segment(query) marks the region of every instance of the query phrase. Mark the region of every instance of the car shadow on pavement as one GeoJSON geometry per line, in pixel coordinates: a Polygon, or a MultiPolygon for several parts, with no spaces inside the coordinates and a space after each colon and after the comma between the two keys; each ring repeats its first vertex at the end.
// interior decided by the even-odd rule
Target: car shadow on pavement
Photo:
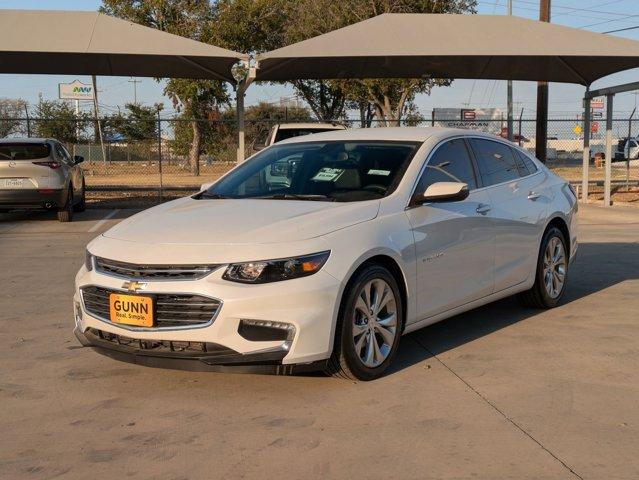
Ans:
{"type": "MultiPolygon", "coordinates": [[[[510,297],[450,318],[406,335],[402,339],[397,356],[387,374],[389,375],[428,360],[434,355],[438,355],[519,322],[536,316],[545,311],[522,306],[515,297],[510,297]]],[[[639,243],[585,243],[580,245],[577,257],[570,268],[566,294],[557,308],[585,297],[627,280],[639,280],[639,243]]]]}
{"type": "MultiPolygon", "coordinates": [[[[33,221],[46,222],[44,221],[58,222],[56,211],[16,211],[7,213],[0,213],[0,224],[6,222],[16,222],[33,221]]],[[[75,221],[98,221],[104,218],[112,209],[95,209],[91,208],[84,211],[74,213],[72,224],[75,221]]],[[[119,220],[126,218],[139,211],[139,209],[118,209],[115,214],[109,217],[110,219],[119,220]]]]}

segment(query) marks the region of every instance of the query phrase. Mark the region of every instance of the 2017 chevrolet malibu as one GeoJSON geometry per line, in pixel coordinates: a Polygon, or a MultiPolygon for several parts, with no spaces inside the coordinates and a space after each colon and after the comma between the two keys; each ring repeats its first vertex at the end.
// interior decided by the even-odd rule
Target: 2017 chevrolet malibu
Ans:
{"type": "Polygon", "coordinates": [[[287,140],[265,149],[195,195],[154,207],[125,220],[88,244],[85,263],[76,276],[75,333],[82,343],[113,357],[151,366],[222,370],[228,368],[280,373],[319,369],[350,378],[368,380],[379,377],[392,364],[401,335],[503,297],[518,294],[526,304],[543,308],[555,307],[565,291],[569,265],[577,250],[576,197],[570,185],[520,148],[497,137],[469,131],[428,128],[377,128],[326,133],[287,140]]]}

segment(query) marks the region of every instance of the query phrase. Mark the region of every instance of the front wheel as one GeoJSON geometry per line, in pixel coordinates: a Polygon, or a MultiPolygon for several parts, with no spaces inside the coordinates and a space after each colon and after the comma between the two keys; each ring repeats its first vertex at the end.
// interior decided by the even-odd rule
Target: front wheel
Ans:
{"type": "Polygon", "coordinates": [[[535,283],[531,289],[520,294],[520,298],[525,305],[537,308],[551,308],[556,307],[564,293],[567,279],[568,267],[568,258],[565,238],[562,232],[556,227],[551,227],[543,237],[537,263],[535,283]]]}
{"type": "Polygon", "coordinates": [[[347,287],[337,325],[335,342],[332,355],[329,361],[328,373],[352,380],[372,380],[381,376],[391,363],[396,353],[403,327],[403,310],[401,298],[396,280],[386,268],[378,265],[372,265],[363,269],[347,287]]]}

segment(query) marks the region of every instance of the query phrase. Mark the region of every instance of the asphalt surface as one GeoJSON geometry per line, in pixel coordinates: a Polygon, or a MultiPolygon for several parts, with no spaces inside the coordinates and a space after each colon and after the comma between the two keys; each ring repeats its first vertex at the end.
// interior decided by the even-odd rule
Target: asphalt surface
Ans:
{"type": "Polygon", "coordinates": [[[316,375],[290,377],[184,372],[146,368],[115,361],[79,346],[72,334],[73,277],[82,262],[85,243],[131,213],[127,211],[92,210],[78,216],[72,224],[59,224],[52,215],[0,215],[0,463],[0,479],[114,479],[314,478],[481,479],[637,479],[639,474],[639,209],[587,207],[581,210],[581,244],[578,258],[569,272],[569,285],[563,305],[551,311],[526,310],[510,298],[453,318],[404,337],[393,372],[376,382],[354,383],[316,375]]]}

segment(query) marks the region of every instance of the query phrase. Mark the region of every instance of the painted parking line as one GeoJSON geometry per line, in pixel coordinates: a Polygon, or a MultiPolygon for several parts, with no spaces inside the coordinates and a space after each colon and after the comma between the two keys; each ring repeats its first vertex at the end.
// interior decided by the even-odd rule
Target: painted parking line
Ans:
{"type": "Polygon", "coordinates": [[[118,209],[113,209],[115,210],[110,211],[105,217],[88,230],[89,234],[96,231],[118,212],[118,209]]]}

